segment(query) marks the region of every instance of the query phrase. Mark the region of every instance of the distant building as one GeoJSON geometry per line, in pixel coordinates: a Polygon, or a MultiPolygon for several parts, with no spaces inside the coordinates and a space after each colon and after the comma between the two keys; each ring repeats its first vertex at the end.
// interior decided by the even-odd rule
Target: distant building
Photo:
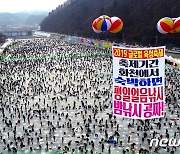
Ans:
{"type": "Polygon", "coordinates": [[[8,31],[4,31],[1,33],[8,37],[13,37],[26,36],[31,36],[32,34],[32,30],[12,30],[8,31]]]}

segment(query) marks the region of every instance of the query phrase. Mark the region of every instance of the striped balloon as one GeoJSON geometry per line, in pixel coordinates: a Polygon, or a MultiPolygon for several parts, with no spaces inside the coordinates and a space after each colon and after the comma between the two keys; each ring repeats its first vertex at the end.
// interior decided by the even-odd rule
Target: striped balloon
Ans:
{"type": "Polygon", "coordinates": [[[174,23],[173,23],[172,19],[168,17],[163,17],[165,18],[160,19],[157,24],[157,29],[160,33],[165,34],[166,34],[173,30],[174,23]]]}
{"type": "Polygon", "coordinates": [[[173,28],[176,32],[180,32],[180,17],[176,18],[176,20],[174,22],[174,28],[173,28]]]}
{"type": "MultiPolygon", "coordinates": [[[[171,33],[176,33],[175,29],[174,31],[174,25],[173,28],[170,32],[171,33]]],[[[174,21],[178,18],[172,18],[173,24],[174,22],[174,21]]]]}
{"type": "Polygon", "coordinates": [[[117,17],[111,17],[111,22],[112,24],[110,29],[108,30],[112,33],[117,33],[122,30],[123,26],[123,23],[121,19],[117,17]]]}
{"type": "Polygon", "coordinates": [[[98,18],[94,20],[92,24],[92,28],[94,32],[99,33],[103,32],[97,29],[97,24],[98,18]]]}
{"type": "Polygon", "coordinates": [[[102,16],[101,16],[94,21],[96,22],[93,22],[92,26],[94,31],[94,29],[100,32],[104,32],[110,29],[111,25],[111,20],[109,16],[104,15],[102,16]]]}

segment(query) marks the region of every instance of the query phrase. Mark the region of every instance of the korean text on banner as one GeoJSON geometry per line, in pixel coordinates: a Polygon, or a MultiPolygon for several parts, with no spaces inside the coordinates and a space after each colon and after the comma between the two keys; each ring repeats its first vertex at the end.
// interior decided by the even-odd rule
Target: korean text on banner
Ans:
{"type": "Polygon", "coordinates": [[[165,70],[165,46],[160,47],[144,48],[126,48],[114,46],[112,47],[113,61],[113,113],[118,116],[136,119],[146,119],[159,118],[164,116],[165,110],[165,89],[164,85],[165,79],[164,80],[165,70]]]}

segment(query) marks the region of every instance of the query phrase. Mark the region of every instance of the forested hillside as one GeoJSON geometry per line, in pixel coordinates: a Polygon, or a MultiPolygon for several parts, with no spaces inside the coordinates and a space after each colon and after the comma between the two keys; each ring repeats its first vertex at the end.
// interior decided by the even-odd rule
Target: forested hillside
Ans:
{"type": "Polygon", "coordinates": [[[168,45],[172,44],[180,47],[180,34],[168,34],[164,35],[159,33],[156,29],[156,24],[158,20],[165,16],[172,17],[176,17],[180,16],[180,4],[179,0],[68,0],[67,2],[59,6],[54,10],[42,21],[41,26],[42,30],[50,32],[54,32],[74,35],[104,39],[113,40],[120,42],[124,41],[130,43],[135,43],[157,45],[161,45],[165,44],[168,45]],[[98,34],[94,33],[91,27],[93,20],[99,16],[104,14],[110,16],[117,16],[121,18],[124,22],[124,26],[122,31],[116,34],[110,34],[108,31],[102,34],[98,34]]]}

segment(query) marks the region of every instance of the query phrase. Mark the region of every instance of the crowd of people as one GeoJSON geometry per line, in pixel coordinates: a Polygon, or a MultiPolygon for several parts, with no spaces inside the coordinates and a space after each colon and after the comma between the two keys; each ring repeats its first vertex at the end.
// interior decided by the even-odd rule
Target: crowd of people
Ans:
{"type": "Polygon", "coordinates": [[[165,117],[159,119],[139,120],[120,118],[112,115],[112,57],[106,55],[111,52],[111,49],[106,49],[100,48],[90,45],[76,44],[71,42],[65,41],[64,36],[60,37],[17,39],[6,50],[7,58],[1,58],[0,63],[0,151],[17,152],[36,152],[40,151],[47,152],[61,152],[102,153],[113,153],[117,152],[122,153],[132,152],[137,153],[160,152],[180,152],[180,147],[170,147],[150,146],[150,140],[155,138],[159,139],[164,138],[172,138],[179,139],[180,135],[180,114],[179,110],[180,92],[180,70],[166,64],[166,104],[165,108],[166,110],[165,117]],[[84,56],[74,56],[83,52],[84,56]],[[93,56],[93,55],[101,53],[101,56],[93,56]]]}

